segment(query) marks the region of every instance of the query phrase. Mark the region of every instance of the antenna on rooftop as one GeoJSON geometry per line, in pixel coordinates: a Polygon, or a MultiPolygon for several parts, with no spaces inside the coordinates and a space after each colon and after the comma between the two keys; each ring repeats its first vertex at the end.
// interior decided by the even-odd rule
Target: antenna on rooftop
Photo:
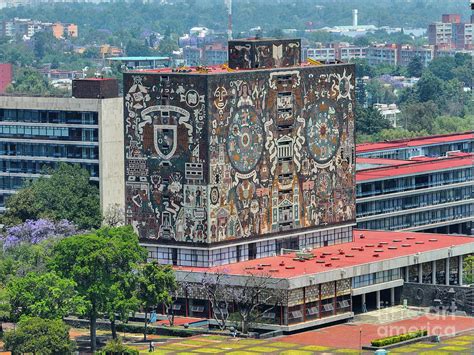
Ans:
{"type": "Polygon", "coordinates": [[[232,0],[225,0],[226,8],[227,6],[228,20],[228,28],[227,30],[228,40],[231,40],[232,38],[232,0]]]}

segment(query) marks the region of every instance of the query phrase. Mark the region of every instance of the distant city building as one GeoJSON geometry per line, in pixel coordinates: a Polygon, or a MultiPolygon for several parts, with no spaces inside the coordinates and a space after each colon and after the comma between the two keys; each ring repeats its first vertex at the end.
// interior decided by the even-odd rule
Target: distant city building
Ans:
{"type": "Polygon", "coordinates": [[[5,20],[2,22],[0,34],[5,37],[21,37],[25,39],[28,39],[33,37],[35,33],[42,31],[50,31],[55,38],[60,39],[68,37],[78,37],[78,26],[74,24],[48,23],[30,19],[15,18],[10,20],[5,20]]]}
{"type": "Polygon", "coordinates": [[[380,65],[384,64],[396,66],[398,63],[398,53],[399,49],[398,49],[397,45],[393,44],[388,45],[382,44],[384,45],[378,45],[370,46],[367,50],[367,60],[369,65],[380,65]]]}
{"type": "Polygon", "coordinates": [[[107,58],[109,65],[117,62],[121,64],[130,70],[141,69],[155,69],[167,67],[170,67],[171,63],[171,58],[163,56],[131,56],[127,57],[111,57],[107,58]]]}
{"type": "Polygon", "coordinates": [[[367,50],[367,60],[370,65],[394,65],[407,66],[416,57],[420,57],[422,64],[426,67],[436,56],[436,51],[434,46],[415,47],[410,45],[394,44],[378,44],[370,46],[367,50]]]}
{"type": "Polygon", "coordinates": [[[439,50],[451,49],[455,48],[460,50],[465,49],[473,49],[472,34],[473,36],[472,21],[472,16],[471,19],[471,23],[462,23],[460,15],[456,14],[443,14],[441,22],[433,22],[428,27],[428,34],[429,44],[436,46],[439,50]]]}
{"type": "Polygon", "coordinates": [[[76,79],[81,79],[85,77],[84,73],[83,71],[65,70],[53,69],[43,68],[45,69],[40,69],[37,71],[43,75],[43,76],[49,80],[76,79]]]}
{"type": "Polygon", "coordinates": [[[12,64],[8,63],[0,63],[0,94],[6,93],[5,92],[6,88],[10,85],[13,79],[13,68],[12,64]]]}
{"type": "Polygon", "coordinates": [[[99,50],[102,57],[118,57],[122,55],[123,55],[123,51],[121,48],[113,46],[106,44],[100,46],[99,50]]]}
{"type": "Polygon", "coordinates": [[[367,54],[367,51],[368,47],[364,46],[344,45],[342,46],[336,45],[336,59],[340,60],[344,62],[348,62],[353,59],[364,58],[366,58],[367,54]]]}
{"type": "Polygon", "coordinates": [[[183,58],[186,66],[196,66],[201,65],[202,57],[202,52],[203,52],[202,48],[195,47],[189,46],[187,46],[183,48],[183,58]]]}
{"type": "Polygon", "coordinates": [[[24,185],[25,181],[41,176],[44,167],[54,167],[61,162],[78,164],[89,172],[91,179],[98,184],[100,191],[101,206],[104,210],[110,205],[117,204],[122,207],[124,203],[123,176],[123,99],[117,96],[117,82],[112,79],[85,79],[73,88],[73,94],[84,98],[8,96],[0,96],[0,210],[4,209],[6,199],[24,185]]]}
{"type": "Polygon", "coordinates": [[[58,39],[63,39],[68,37],[72,37],[74,38],[78,37],[78,26],[75,24],[69,23],[71,24],[64,24],[57,22],[58,23],[54,23],[51,27],[52,32],[54,37],[58,39]]]}
{"type": "Polygon", "coordinates": [[[303,48],[303,60],[306,60],[305,61],[309,58],[314,60],[328,62],[334,62],[336,59],[336,52],[335,48],[327,47],[321,47],[319,48],[303,48]]]}
{"type": "Polygon", "coordinates": [[[218,43],[204,45],[200,47],[187,46],[183,48],[183,57],[186,66],[213,65],[220,65],[225,64],[228,60],[228,54],[227,46],[217,42],[218,43]]]}
{"type": "Polygon", "coordinates": [[[345,62],[348,62],[353,59],[360,58],[365,58],[367,54],[367,48],[369,47],[354,46],[344,42],[336,42],[323,45],[323,44],[313,47],[303,47],[303,60],[307,60],[309,58],[320,61],[330,62],[334,62],[337,60],[345,62]]]}
{"type": "Polygon", "coordinates": [[[226,45],[219,43],[205,45],[202,53],[203,55],[203,65],[217,65],[224,64],[228,62],[228,50],[226,45]]]}
{"type": "Polygon", "coordinates": [[[17,37],[15,36],[31,38],[34,34],[44,29],[45,28],[44,24],[39,21],[28,19],[15,18],[11,20],[4,20],[2,23],[2,29],[1,34],[5,37],[17,37]]]}
{"type": "Polygon", "coordinates": [[[411,61],[416,57],[420,58],[422,63],[424,67],[427,67],[430,62],[434,59],[436,54],[434,46],[430,46],[416,47],[409,45],[398,45],[398,52],[397,65],[404,66],[408,66],[411,61]]]}
{"type": "Polygon", "coordinates": [[[397,128],[401,125],[398,123],[398,116],[399,116],[401,112],[398,108],[396,104],[384,104],[376,103],[378,104],[374,104],[374,108],[376,108],[377,109],[384,119],[388,120],[393,128],[397,128]]]}

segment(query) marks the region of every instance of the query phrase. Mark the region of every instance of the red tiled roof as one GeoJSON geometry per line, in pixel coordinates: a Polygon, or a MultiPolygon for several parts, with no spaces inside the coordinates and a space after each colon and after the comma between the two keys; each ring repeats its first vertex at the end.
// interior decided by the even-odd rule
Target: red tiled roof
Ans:
{"type": "Polygon", "coordinates": [[[465,166],[470,166],[474,165],[474,154],[467,154],[467,155],[443,157],[444,158],[431,159],[427,161],[423,160],[419,161],[412,161],[406,164],[391,166],[378,167],[369,169],[361,170],[356,173],[356,180],[357,182],[381,179],[396,176],[410,175],[419,173],[449,169],[465,166]]]}
{"type": "Polygon", "coordinates": [[[181,271],[208,272],[223,272],[230,275],[269,274],[276,278],[291,278],[309,274],[316,274],[322,272],[361,265],[373,262],[401,257],[465,244],[474,243],[474,238],[468,237],[412,232],[397,232],[365,230],[354,230],[354,241],[346,243],[312,249],[310,253],[314,255],[313,259],[302,261],[296,260],[294,253],[281,256],[275,256],[208,268],[188,267],[177,267],[176,269],[181,271]]]}
{"type": "Polygon", "coordinates": [[[441,143],[459,141],[463,140],[474,139],[474,132],[465,132],[463,133],[458,133],[442,135],[438,135],[423,137],[382,142],[368,143],[357,144],[356,149],[356,153],[361,153],[373,151],[395,149],[399,148],[412,147],[427,145],[439,144],[441,143]]]}

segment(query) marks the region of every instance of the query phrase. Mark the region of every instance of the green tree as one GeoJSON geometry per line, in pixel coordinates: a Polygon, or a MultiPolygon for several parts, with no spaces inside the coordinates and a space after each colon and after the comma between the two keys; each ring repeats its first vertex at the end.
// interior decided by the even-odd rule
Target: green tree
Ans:
{"type": "Polygon", "coordinates": [[[23,277],[14,277],[7,285],[7,291],[12,314],[12,320],[17,320],[24,315],[28,316],[39,317],[45,319],[61,319],[67,315],[75,313],[82,313],[84,303],[82,298],[75,289],[76,283],[71,280],[62,278],[51,272],[42,274],[34,273],[29,273],[23,277]]]}
{"type": "MultiPolygon", "coordinates": [[[[138,237],[130,226],[112,228],[104,227],[93,233],[66,238],[58,242],[54,248],[50,268],[63,277],[74,280],[77,284],[76,289],[80,295],[84,297],[86,309],[85,313],[90,322],[91,350],[96,351],[96,322],[98,317],[111,311],[111,302],[116,298],[111,298],[111,290],[119,284],[125,284],[129,278],[133,278],[138,264],[144,261],[146,257],[146,250],[139,245],[138,237]]],[[[117,304],[116,311],[120,311],[122,306],[117,304]]]]}
{"type": "Polygon", "coordinates": [[[356,123],[356,133],[367,134],[371,135],[377,133],[383,129],[391,128],[391,125],[389,121],[383,118],[378,109],[372,107],[364,108],[357,106],[355,111],[356,123]]]}
{"type": "Polygon", "coordinates": [[[51,32],[47,31],[40,31],[35,34],[32,39],[34,44],[34,49],[35,57],[39,60],[43,59],[47,53],[53,52],[57,49],[58,45],[57,44],[58,40],[53,36],[51,32]]]}
{"type": "Polygon", "coordinates": [[[420,79],[416,84],[416,91],[418,98],[420,102],[435,101],[441,96],[444,85],[443,81],[432,73],[433,72],[429,71],[425,71],[420,79]]]}
{"type": "Polygon", "coordinates": [[[422,76],[423,68],[423,64],[422,60],[419,56],[415,56],[409,63],[407,68],[407,72],[408,76],[413,77],[420,77],[422,76]]]}
{"type": "Polygon", "coordinates": [[[434,121],[433,128],[433,134],[443,134],[454,133],[459,132],[472,131],[474,124],[474,115],[468,115],[470,116],[463,117],[441,116],[437,117],[434,121]]]}
{"type": "Polygon", "coordinates": [[[159,52],[163,55],[171,55],[173,51],[180,49],[179,48],[177,39],[172,37],[165,37],[160,41],[159,46],[159,52]]]}
{"type": "Polygon", "coordinates": [[[456,67],[456,60],[452,57],[444,56],[433,59],[428,66],[428,68],[434,76],[442,80],[448,81],[454,78],[452,71],[452,69],[456,67]]]}
{"type": "Polygon", "coordinates": [[[402,117],[401,122],[405,124],[405,128],[411,131],[424,131],[429,133],[427,134],[432,134],[433,130],[434,120],[439,114],[438,107],[435,102],[431,101],[426,102],[414,103],[407,105],[401,108],[402,113],[402,117]]]}
{"type": "Polygon", "coordinates": [[[176,289],[177,285],[173,269],[168,265],[159,265],[155,260],[142,266],[140,270],[138,282],[138,298],[145,313],[144,339],[146,342],[148,317],[149,312],[160,304],[169,304],[172,299],[171,293],[176,289]]]}
{"type": "Polygon", "coordinates": [[[50,354],[69,354],[75,350],[75,344],[70,340],[69,333],[69,327],[61,320],[51,320],[35,317],[31,318],[25,317],[20,320],[15,329],[5,333],[4,340],[4,349],[10,351],[14,354],[20,354],[29,353],[45,355],[50,354]]]}
{"type": "Polygon", "coordinates": [[[474,284],[474,255],[469,255],[469,256],[463,258],[463,280],[464,284],[474,284]]]}
{"type": "Polygon", "coordinates": [[[366,76],[370,77],[374,77],[375,73],[375,71],[373,67],[369,65],[366,59],[364,58],[357,58],[351,61],[355,64],[355,70],[356,76],[357,78],[361,78],[366,76]]]}
{"type": "Polygon", "coordinates": [[[6,91],[9,93],[17,94],[41,95],[46,96],[56,94],[60,94],[60,92],[50,85],[46,79],[38,72],[34,69],[30,68],[20,68],[15,74],[14,82],[8,86],[6,91]]]}
{"type": "Polygon", "coordinates": [[[138,355],[139,351],[136,349],[125,345],[120,337],[116,338],[118,339],[113,339],[107,342],[105,346],[98,352],[95,354],[100,355],[116,355],[114,354],[121,355],[138,355]]]}
{"type": "Polygon", "coordinates": [[[126,48],[126,54],[129,56],[149,56],[153,55],[153,51],[142,41],[136,40],[131,40],[127,43],[126,48]]]}
{"type": "Polygon", "coordinates": [[[10,226],[21,223],[29,219],[33,220],[44,218],[57,221],[65,219],[75,223],[80,229],[87,229],[99,227],[102,221],[100,210],[99,189],[90,182],[88,172],[77,165],[70,165],[61,163],[56,170],[50,170],[44,171],[51,176],[43,176],[29,183],[6,201],[7,212],[1,218],[3,223],[10,226]]]}

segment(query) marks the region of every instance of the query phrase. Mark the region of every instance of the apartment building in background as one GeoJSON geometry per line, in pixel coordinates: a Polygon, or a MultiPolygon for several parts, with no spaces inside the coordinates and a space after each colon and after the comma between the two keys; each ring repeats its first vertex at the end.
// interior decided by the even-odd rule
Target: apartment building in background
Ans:
{"type": "Polygon", "coordinates": [[[55,23],[43,22],[37,20],[17,18],[13,19],[3,20],[0,32],[0,36],[7,37],[21,37],[29,39],[33,37],[35,33],[42,31],[50,31],[55,38],[59,39],[63,39],[67,37],[78,37],[78,25],[70,23],[66,24],[58,22],[55,23]]]}
{"type": "Polygon", "coordinates": [[[462,49],[470,50],[474,49],[472,33],[473,35],[472,23],[473,17],[471,16],[470,23],[465,23],[461,22],[461,16],[457,14],[444,14],[441,21],[431,23],[428,27],[428,36],[429,44],[436,46],[439,50],[453,49],[464,50],[462,49]]]}
{"type": "Polygon", "coordinates": [[[73,81],[73,97],[39,97],[17,96],[0,96],[0,210],[5,209],[5,200],[23,186],[25,181],[41,176],[45,167],[53,168],[61,162],[78,164],[89,172],[92,181],[98,184],[100,191],[101,206],[104,210],[110,205],[116,204],[123,206],[124,195],[123,184],[123,99],[119,97],[117,82],[112,79],[85,79],[73,81]]]}

